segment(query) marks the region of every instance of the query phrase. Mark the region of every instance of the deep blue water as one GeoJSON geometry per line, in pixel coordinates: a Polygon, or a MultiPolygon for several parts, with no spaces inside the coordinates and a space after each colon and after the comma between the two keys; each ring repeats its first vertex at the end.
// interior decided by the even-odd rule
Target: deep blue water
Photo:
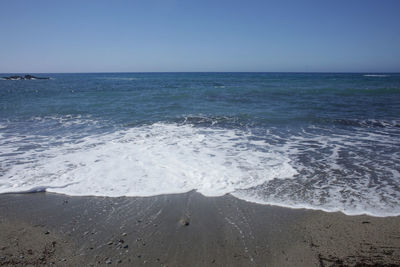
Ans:
{"type": "Polygon", "coordinates": [[[0,192],[20,192],[39,188],[61,193],[76,195],[136,196],[180,192],[194,189],[206,195],[218,195],[229,193],[244,199],[261,203],[342,211],[352,214],[397,215],[400,211],[400,74],[359,74],[247,73],[103,73],[99,74],[40,74],[36,76],[49,76],[51,80],[0,81],[0,192]],[[163,191],[153,184],[165,183],[163,191]],[[97,167],[91,161],[104,163],[97,167]]]}

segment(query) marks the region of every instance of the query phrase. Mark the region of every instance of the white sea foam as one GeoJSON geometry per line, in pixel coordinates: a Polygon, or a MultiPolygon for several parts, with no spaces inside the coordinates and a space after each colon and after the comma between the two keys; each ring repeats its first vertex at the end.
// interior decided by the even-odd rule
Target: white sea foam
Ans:
{"type": "MultiPolygon", "coordinates": [[[[247,134],[241,131],[198,128],[187,125],[164,124],[158,123],[152,125],[138,127],[103,135],[86,137],[78,142],[67,143],[41,151],[29,151],[13,156],[17,164],[10,164],[8,169],[0,179],[0,193],[29,191],[36,188],[46,188],[47,191],[75,195],[124,196],[148,196],[160,194],[178,193],[196,190],[207,196],[218,196],[233,192],[238,189],[244,189],[262,184],[275,178],[290,178],[297,173],[290,165],[289,160],[279,151],[267,150],[257,142],[249,140],[247,134]]],[[[13,144],[3,147],[3,153],[17,153],[13,144]]]]}
{"type": "MultiPolygon", "coordinates": [[[[400,171],[400,156],[398,140],[389,133],[397,133],[397,127],[390,125],[384,129],[378,128],[350,132],[313,127],[288,135],[272,128],[256,136],[248,131],[194,126],[187,121],[183,124],[156,123],[97,135],[89,134],[79,137],[75,134],[59,136],[0,135],[0,193],[45,191],[74,195],[119,196],[149,196],[162,194],[179,193],[195,190],[207,196],[219,196],[230,193],[239,198],[253,202],[297,208],[318,209],[328,211],[341,211],[347,214],[368,214],[378,216],[400,215],[400,193],[399,189],[400,171]]],[[[71,126],[85,122],[93,125],[92,119],[78,116],[62,116],[64,117],[32,118],[34,122],[40,123],[50,120],[71,126]]]]}
{"type": "Polygon", "coordinates": [[[92,119],[90,115],[83,116],[78,114],[77,115],[67,114],[66,115],[58,116],[52,115],[54,116],[35,116],[30,118],[30,121],[34,121],[38,123],[57,123],[63,126],[64,127],[68,127],[73,125],[77,125],[90,126],[92,127],[100,123],[96,120],[92,119]]]}
{"type": "Polygon", "coordinates": [[[390,75],[382,74],[366,74],[362,76],[366,77],[387,77],[390,75]]]}
{"type": "Polygon", "coordinates": [[[293,160],[289,163],[299,172],[294,179],[268,182],[260,186],[244,190],[238,190],[233,193],[234,196],[253,202],[296,208],[316,209],[333,212],[340,211],[349,215],[366,214],[377,216],[395,216],[400,215],[400,193],[399,189],[400,173],[398,167],[400,163],[399,142],[389,134],[389,130],[372,132],[354,132],[350,135],[346,132],[323,135],[323,128],[316,133],[304,132],[298,135],[294,135],[282,146],[277,150],[285,151],[285,155],[293,160]]]}

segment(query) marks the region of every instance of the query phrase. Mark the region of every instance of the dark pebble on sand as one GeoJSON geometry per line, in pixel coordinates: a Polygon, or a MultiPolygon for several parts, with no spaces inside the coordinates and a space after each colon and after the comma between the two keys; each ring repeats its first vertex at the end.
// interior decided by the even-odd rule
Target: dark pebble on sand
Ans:
{"type": "Polygon", "coordinates": [[[112,262],[112,260],[110,259],[108,259],[104,262],[107,264],[111,264],[112,262]]]}
{"type": "Polygon", "coordinates": [[[108,245],[112,245],[114,243],[111,241],[106,244],[108,245]]]}
{"type": "Polygon", "coordinates": [[[362,224],[370,224],[370,222],[368,221],[363,221],[362,224]]]}
{"type": "Polygon", "coordinates": [[[189,226],[190,222],[188,218],[183,218],[180,220],[180,224],[184,226],[189,226]]]}
{"type": "Polygon", "coordinates": [[[127,249],[129,246],[127,244],[122,247],[125,249],[127,249]]]}
{"type": "Polygon", "coordinates": [[[47,231],[43,233],[46,235],[51,234],[49,233],[51,232],[47,231]]]}

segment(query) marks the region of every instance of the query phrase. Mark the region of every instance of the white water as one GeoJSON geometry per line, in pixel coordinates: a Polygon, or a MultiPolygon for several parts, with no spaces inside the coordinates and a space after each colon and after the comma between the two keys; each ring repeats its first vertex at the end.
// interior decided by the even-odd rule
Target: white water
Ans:
{"type": "MultiPolygon", "coordinates": [[[[204,128],[195,128],[188,125],[182,126],[171,124],[154,124],[103,135],[86,137],[78,142],[69,143],[39,151],[28,151],[21,155],[16,155],[14,161],[19,161],[19,164],[12,164],[0,181],[0,193],[11,192],[23,192],[45,187],[47,191],[75,195],[122,196],[148,196],[161,194],[178,193],[196,190],[207,196],[220,196],[237,190],[256,186],[275,178],[290,178],[296,173],[285,156],[275,151],[257,151],[257,142],[249,141],[245,133],[231,130],[212,130],[204,128]],[[255,149],[249,149],[248,145],[253,145],[255,149]]],[[[11,154],[16,152],[14,146],[3,146],[3,154],[6,150],[11,154]]]]}
{"type": "MultiPolygon", "coordinates": [[[[400,215],[399,169],[400,153],[396,150],[397,142],[384,129],[380,132],[354,132],[350,135],[337,133],[324,135],[324,129],[315,129],[315,133],[309,132],[298,133],[288,138],[268,131],[260,138],[242,130],[221,129],[162,123],[136,127],[109,133],[77,138],[78,132],[72,136],[52,137],[33,135],[0,136],[0,193],[46,191],[71,195],[120,196],[150,196],[162,194],[181,193],[195,190],[207,196],[219,196],[230,193],[239,198],[249,201],[295,208],[321,209],[327,211],[341,211],[347,214],[368,214],[378,216],[400,215]]],[[[59,122],[68,125],[72,123],[65,118],[59,122]]],[[[85,120],[79,117],[72,120],[80,122],[85,120]]]]}
{"type": "Polygon", "coordinates": [[[366,77],[387,77],[390,75],[380,74],[366,74],[362,76],[366,77]]]}

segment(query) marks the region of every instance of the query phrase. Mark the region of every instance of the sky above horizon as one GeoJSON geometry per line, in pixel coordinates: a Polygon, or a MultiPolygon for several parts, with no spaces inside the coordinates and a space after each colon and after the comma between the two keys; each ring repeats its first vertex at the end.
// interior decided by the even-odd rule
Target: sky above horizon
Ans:
{"type": "Polygon", "coordinates": [[[145,1],[100,0],[96,1],[2,0],[0,14],[0,73],[81,72],[92,72],[227,71],[292,72],[400,72],[400,0],[347,0],[325,1],[318,0],[234,1],[208,1],[149,0],[145,1]]]}

